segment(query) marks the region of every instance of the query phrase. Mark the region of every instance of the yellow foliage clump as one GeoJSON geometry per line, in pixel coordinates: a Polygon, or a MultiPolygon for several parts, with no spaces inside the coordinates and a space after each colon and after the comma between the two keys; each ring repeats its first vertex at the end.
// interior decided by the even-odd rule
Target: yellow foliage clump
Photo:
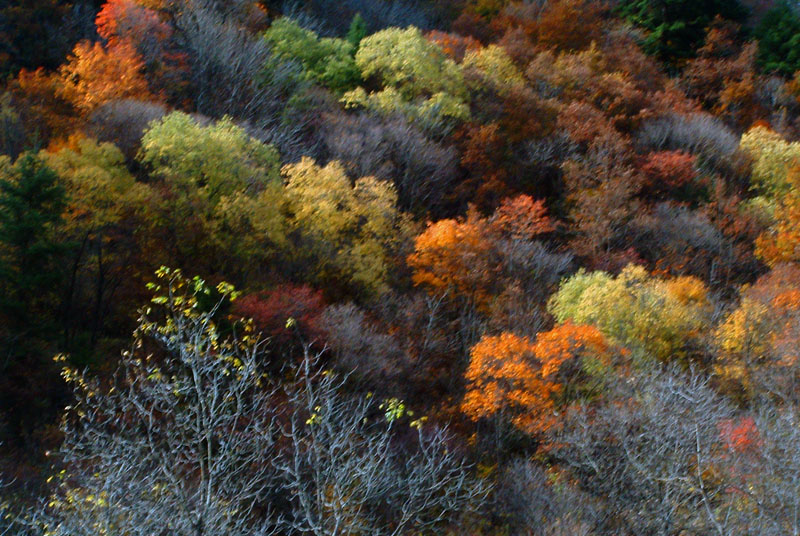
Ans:
{"type": "Polygon", "coordinates": [[[556,319],[563,322],[570,319],[574,322],[593,325],[611,340],[643,355],[665,361],[680,360],[688,357],[693,343],[701,337],[708,323],[711,310],[705,285],[697,278],[685,277],[665,280],[652,276],[641,266],[629,265],[616,277],[604,272],[587,273],[582,271],[561,283],[559,290],[549,301],[549,308],[556,319]]]}

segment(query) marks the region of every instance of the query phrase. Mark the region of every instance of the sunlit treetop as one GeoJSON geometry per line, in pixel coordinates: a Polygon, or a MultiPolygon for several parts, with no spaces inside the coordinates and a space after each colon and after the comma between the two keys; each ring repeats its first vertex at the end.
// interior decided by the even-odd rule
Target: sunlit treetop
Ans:
{"type": "Polygon", "coordinates": [[[90,230],[117,223],[127,210],[144,206],[150,195],[149,187],[141,183],[137,183],[125,166],[125,160],[120,150],[110,143],[98,143],[94,140],[85,138],[77,138],[68,145],[54,153],[43,151],[40,156],[47,165],[56,172],[65,185],[68,201],[66,222],[68,226],[76,226],[90,230]]]}
{"type": "Polygon", "coordinates": [[[800,142],[788,142],[779,134],[765,126],[757,125],[746,132],[741,138],[740,149],[748,155],[753,161],[751,180],[753,189],[772,200],[788,192],[792,188],[788,180],[788,174],[791,168],[800,165],[800,142]]]}
{"type": "Polygon", "coordinates": [[[274,22],[270,28],[265,32],[264,37],[272,46],[273,50],[281,59],[298,61],[302,65],[307,77],[317,83],[337,92],[342,92],[353,88],[358,85],[361,79],[360,71],[354,61],[355,45],[346,39],[330,38],[320,38],[313,31],[303,28],[291,19],[284,17],[274,22]]]}
{"type": "Polygon", "coordinates": [[[87,41],[82,41],[76,45],[66,62],[59,71],[63,84],[62,89],[64,97],[84,113],[90,112],[99,106],[113,100],[124,99],[155,100],[148,88],[147,80],[143,77],[144,62],[133,47],[125,41],[121,42],[112,48],[106,49],[99,43],[92,44],[87,41]]]}
{"type": "Polygon", "coordinates": [[[140,160],[151,168],[155,175],[162,177],[174,186],[185,189],[200,189],[212,203],[236,191],[244,191],[251,195],[258,195],[267,185],[280,182],[280,162],[278,153],[272,146],[264,144],[248,135],[246,131],[227,118],[205,126],[187,114],[180,112],[174,112],[153,123],[142,138],[140,160]]]}
{"type": "Polygon", "coordinates": [[[361,41],[355,60],[365,80],[375,79],[384,88],[380,91],[368,93],[363,87],[346,93],[343,100],[349,106],[364,106],[389,114],[399,111],[407,115],[433,120],[438,116],[465,120],[469,115],[467,87],[459,66],[444,54],[438,46],[425,38],[419,29],[411,27],[405,29],[391,28],[372,34],[361,41]]]}
{"type": "Polygon", "coordinates": [[[524,86],[525,80],[523,75],[502,47],[493,44],[481,49],[467,52],[461,65],[464,70],[472,69],[479,74],[482,80],[496,91],[502,94],[511,89],[524,86]]]}
{"type": "Polygon", "coordinates": [[[705,285],[697,279],[690,277],[663,280],[649,275],[642,266],[629,265],[616,277],[604,272],[598,271],[589,273],[582,271],[562,282],[558,292],[550,299],[549,308],[558,321],[571,320],[576,323],[594,325],[610,339],[646,356],[664,361],[682,360],[688,357],[692,342],[702,336],[703,331],[710,319],[711,309],[705,285]]]}
{"type": "Polygon", "coordinates": [[[285,166],[282,171],[286,181],[285,193],[292,226],[304,234],[309,241],[307,252],[316,256],[320,278],[341,277],[358,287],[374,293],[379,293],[387,290],[386,282],[389,274],[388,258],[390,251],[405,239],[407,221],[405,216],[397,207],[397,194],[392,184],[372,177],[362,177],[352,183],[340,162],[334,160],[323,167],[306,156],[297,163],[285,166]]]}

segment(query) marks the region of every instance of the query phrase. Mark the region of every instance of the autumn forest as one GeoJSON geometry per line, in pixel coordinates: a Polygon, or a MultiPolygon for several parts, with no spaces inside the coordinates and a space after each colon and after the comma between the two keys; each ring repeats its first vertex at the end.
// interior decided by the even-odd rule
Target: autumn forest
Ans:
{"type": "Polygon", "coordinates": [[[800,533],[800,2],[781,0],[0,0],[0,536],[620,536],[791,535],[800,533]]]}

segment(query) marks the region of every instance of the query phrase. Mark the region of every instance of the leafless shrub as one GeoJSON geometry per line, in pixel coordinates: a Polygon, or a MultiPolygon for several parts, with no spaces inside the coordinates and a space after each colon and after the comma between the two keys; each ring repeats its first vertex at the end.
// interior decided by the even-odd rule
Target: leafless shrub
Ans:
{"type": "Polygon", "coordinates": [[[595,409],[573,409],[565,417],[565,427],[555,440],[561,447],[558,456],[587,492],[602,502],[603,518],[598,528],[600,533],[673,535],[682,533],[731,535],[740,534],[739,497],[729,489],[729,482],[717,471],[725,453],[719,426],[733,416],[733,411],[709,386],[707,380],[694,373],[685,376],[673,371],[653,371],[633,380],[621,383],[615,400],[595,409]]]}
{"type": "Polygon", "coordinates": [[[754,439],[754,449],[739,456],[739,463],[734,466],[740,485],[736,488],[752,502],[755,521],[750,532],[769,536],[800,533],[800,430],[798,426],[799,415],[796,406],[779,407],[768,405],[761,408],[754,419],[757,435],[754,439]]]}
{"type": "MultiPolygon", "coordinates": [[[[433,28],[433,17],[429,10],[419,2],[412,0],[392,0],[377,2],[369,0],[309,0],[303,3],[306,13],[318,21],[318,27],[323,35],[330,36],[340,36],[346,33],[353,18],[359,12],[367,25],[370,34],[388,27],[405,27],[412,25],[424,30],[433,28]]],[[[293,13],[297,13],[296,8],[293,13]]]]}
{"type": "Polygon", "coordinates": [[[694,275],[708,281],[715,281],[721,269],[735,261],[730,243],[705,215],[689,208],[668,203],[659,203],[651,212],[637,216],[629,225],[628,242],[621,247],[635,247],[639,254],[652,261],[664,261],[668,266],[679,267],[682,273],[694,275]]]}
{"type": "Polygon", "coordinates": [[[561,134],[537,140],[528,141],[524,150],[524,159],[528,165],[544,165],[557,166],[563,161],[575,155],[578,146],[573,142],[564,134],[561,134]]]}
{"type": "Polygon", "coordinates": [[[110,102],[101,106],[92,113],[85,128],[88,135],[100,141],[113,143],[129,158],[134,158],[139,148],[142,136],[150,123],[163,117],[168,111],[164,105],[148,102],[125,99],[110,102]]]}
{"type": "Polygon", "coordinates": [[[284,108],[288,99],[301,85],[300,66],[278,61],[272,56],[267,42],[252,35],[232,18],[226,18],[215,10],[199,6],[188,6],[181,10],[175,22],[180,33],[182,45],[190,54],[190,64],[194,101],[198,112],[213,117],[228,115],[251,123],[258,128],[273,128],[280,125],[284,108]]]}
{"type": "Polygon", "coordinates": [[[706,113],[697,113],[686,115],[673,113],[659,118],[648,121],[640,128],[636,136],[637,143],[640,147],[652,150],[681,150],[702,156],[716,169],[725,170],[732,168],[730,161],[737,154],[739,143],[739,137],[726,126],[722,121],[706,113]]]}
{"type": "Polygon", "coordinates": [[[522,239],[509,239],[498,243],[497,248],[502,260],[504,273],[510,278],[520,282],[527,293],[535,295],[542,299],[546,298],[561,279],[565,275],[569,272],[573,264],[573,255],[569,253],[551,253],[542,242],[522,239]]]}
{"type": "Polygon", "coordinates": [[[480,482],[470,477],[468,467],[450,446],[446,431],[416,425],[407,430],[410,446],[404,449],[395,442],[406,410],[398,400],[387,401],[379,405],[369,398],[349,399],[337,394],[343,382],[332,374],[314,373],[315,359],[307,354],[288,394],[292,413],[283,433],[292,445],[290,451],[276,460],[275,465],[282,477],[287,497],[291,497],[292,514],[281,519],[279,525],[292,534],[300,533],[318,536],[359,535],[392,536],[441,530],[454,518],[479,506],[488,491],[480,482]],[[376,409],[380,412],[379,418],[374,417],[376,409]]]}
{"type": "Polygon", "coordinates": [[[165,320],[152,319],[145,310],[131,352],[124,353],[119,370],[111,385],[75,372],[66,373],[75,386],[75,402],[64,422],[64,442],[58,457],[66,472],[41,516],[31,523],[45,523],[49,534],[71,536],[109,534],[153,535],[158,534],[255,535],[271,534],[271,528],[259,511],[272,485],[274,474],[263,461],[274,453],[276,427],[270,405],[271,393],[263,388],[260,369],[262,345],[221,342],[213,318],[220,303],[208,312],[198,312],[189,295],[171,286],[166,297],[165,320]]]}
{"type": "Polygon", "coordinates": [[[458,160],[455,149],[432,141],[416,128],[401,118],[397,117],[385,121],[363,114],[356,116],[331,115],[325,125],[325,142],[332,158],[343,161],[355,176],[374,176],[393,181],[397,189],[400,204],[403,208],[418,207],[430,208],[440,202],[455,178],[458,160]]]}
{"type": "Polygon", "coordinates": [[[351,373],[373,382],[383,377],[396,375],[402,371],[402,354],[397,341],[389,335],[379,333],[376,328],[369,323],[364,312],[352,303],[340,305],[333,305],[326,308],[321,317],[320,326],[327,334],[327,342],[333,352],[337,369],[347,374],[351,373]]]}
{"type": "Polygon", "coordinates": [[[595,513],[592,499],[564,482],[558,482],[540,466],[527,459],[521,459],[510,463],[505,469],[500,479],[495,496],[495,501],[499,510],[507,520],[515,536],[588,536],[592,534],[592,523],[595,513]]]}
{"type": "MultiPolygon", "coordinates": [[[[184,280],[179,272],[162,271],[159,277],[166,288],[152,286],[159,294],[142,314],[132,350],[124,354],[119,371],[108,383],[68,369],[64,374],[75,386],[76,401],[64,421],[65,440],[57,458],[63,467],[55,491],[40,511],[19,517],[28,527],[55,536],[86,536],[100,534],[152,535],[261,536],[270,534],[363,535],[401,535],[444,528],[455,517],[479,507],[488,491],[453,447],[446,430],[423,425],[425,419],[410,423],[403,403],[395,399],[380,404],[370,397],[348,397],[342,389],[347,378],[321,369],[320,356],[305,350],[303,359],[287,383],[274,389],[263,371],[263,343],[248,337],[223,338],[213,322],[224,300],[205,311],[198,299],[211,293],[200,279],[184,280]]],[[[234,291],[223,284],[216,288],[226,297],[234,291]]]]}

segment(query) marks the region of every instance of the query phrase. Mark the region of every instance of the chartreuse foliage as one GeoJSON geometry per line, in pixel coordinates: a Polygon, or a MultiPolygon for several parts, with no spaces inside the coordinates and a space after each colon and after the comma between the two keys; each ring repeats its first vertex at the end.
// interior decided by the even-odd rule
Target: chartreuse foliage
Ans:
{"type": "Polygon", "coordinates": [[[208,258],[215,252],[219,254],[220,262],[237,262],[236,266],[243,267],[241,261],[255,262],[266,258],[285,243],[285,218],[282,213],[283,191],[279,173],[280,163],[277,150],[253,138],[227,118],[206,126],[186,114],[175,112],[152,124],[144,136],[139,158],[162,181],[159,187],[166,188],[171,194],[158,197],[158,202],[149,207],[153,229],[168,229],[175,248],[195,258],[208,258]]]}
{"type": "Polygon", "coordinates": [[[454,119],[463,120],[469,118],[468,95],[467,88],[459,66],[445,55],[439,47],[426,39],[418,28],[410,27],[406,29],[391,28],[380,31],[361,40],[355,61],[364,79],[373,79],[380,83],[383,89],[369,93],[363,86],[345,94],[343,100],[347,106],[362,106],[385,114],[402,113],[408,117],[428,122],[435,122],[442,119],[454,119]]]}
{"type": "Polygon", "coordinates": [[[40,156],[58,175],[67,191],[68,199],[65,224],[69,230],[81,232],[96,232],[104,227],[118,223],[127,212],[143,209],[152,194],[149,187],[142,183],[138,183],[126,168],[124,156],[118,148],[109,143],[99,143],[92,139],[79,138],[73,144],[54,153],[43,151],[40,156]]]}
{"type": "Polygon", "coordinates": [[[751,184],[753,189],[770,201],[775,201],[791,190],[791,185],[788,179],[788,174],[791,168],[800,165],[800,142],[788,142],[779,134],[764,126],[755,126],[743,135],[740,142],[740,149],[752,158],[752,167],[751,184]]]}
{"type": "Polygon", "coordinates": [[[461,64],[462,69],[473,69],[479,73],[484,82],[502,95],[513,89],[519,89],[525,85],[524,76],[501,46],[493,44],[483,48],[467,52],[461,64]]]}
{"type": "Polygon", "coordinates": [[[265,32],[264,37],[272,46],[273,51],[282,59],[298,61],[302,66],[307,78],[336,92],[344,92],[357,86],[361,79],[359,68],[355,65],[354,56],[357,44],[345,39],[331,38],[321,38],[312,31],[303,28],[293,20],[284,17],[279,19],[265,32]]]}
{"type": "Polygon", "coordinates": [[[770,205],[771,213],[773,219],[771,227],[757,238],[755,242],[756,247],[755,254],[770,266],[785,262],[800,262],[800,202],[798,169],[794,168],[788,175],[788,183],[791,188],[787,193],[770,205]]]}
{"type": "Polygon", "coordinates": [[[769,265],[774,265],[781,262],[797,262],[800,258],[800,198],[798,194],[798,166],[800,166],[800,142],[788,142],[775,132],[762,126],[756,126],[742,136],[740,148],[752,158],[752,188],[762,195],[748,202],[750,206],[762,207],[771,220],[771,228],[760,235],[756,241],[756,255],[769,265]]]}
{"type": "Polygon", "coordinates": [[[625,346],[641,355],[665,361],[680,360],[689,357],[692,342],[701,336],[702,331],[709,321],[711,312],[705,285],[694,277],[682,277],[665,280],[650,276],[642,266],[628,265],[617,278],[601,270],[589,273],[582,270],[562,283],[558,291],[549,302],[550,311],[559,322],[570,320],[576,323],[594,325],[611,340],[625,346]]]}
{"type": "Polygon", "coordinates": [[[204,126],[190,116],[181,112],[174,112],[153,124],[143,137],[140,157],[141,161],[151,167],[155,175],[159,176],[175,187],[182,190],[197,188],[210,203],[215,204],[223,197],[242,190],[255,195],[268,186],[279,181],[280,162],[278,153],[272,146],[266,145],[251,137],[240,127],[226,117],[212,125],[204,126]]]}

